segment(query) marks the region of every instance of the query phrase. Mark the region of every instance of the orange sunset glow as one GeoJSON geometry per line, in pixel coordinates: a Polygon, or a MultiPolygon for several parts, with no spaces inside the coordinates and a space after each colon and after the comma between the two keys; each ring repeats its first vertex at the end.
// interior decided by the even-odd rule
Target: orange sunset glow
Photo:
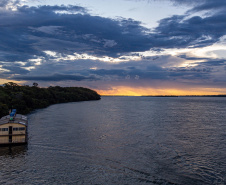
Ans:
{"type": "Polygon", "coordinates": [[[177,96],[196,95],[215,95],[224,94],[225,91],[226,93],[226,88],[210,88],[190,89],[185,90],[177,89],[166,89],[146,88],[138,88],[140,89],[123,86],[117,86],[119,87],[114,87],[110,90],[95,90],[100,94],[106,96],[115,96],[113,95],[122,96],[162,96],[166,95],[173,96],[177,96]]]}

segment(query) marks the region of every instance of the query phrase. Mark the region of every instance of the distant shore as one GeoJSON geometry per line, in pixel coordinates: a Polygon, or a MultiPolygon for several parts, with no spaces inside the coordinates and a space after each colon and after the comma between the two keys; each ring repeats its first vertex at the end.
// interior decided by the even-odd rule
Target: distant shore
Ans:
{"type": "Polygon", "coordinates": [[[102,95],[100,96],[107,97],[226,97],[226,95],[177,95],[179,96],[175,95],[147,95],[137,96],[121,95],[102,95]]]}

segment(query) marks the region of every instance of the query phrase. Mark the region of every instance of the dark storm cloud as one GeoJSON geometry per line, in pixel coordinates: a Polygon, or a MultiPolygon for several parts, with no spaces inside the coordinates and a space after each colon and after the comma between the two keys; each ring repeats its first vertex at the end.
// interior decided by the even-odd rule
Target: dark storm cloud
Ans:
{"type": "Polygon", "coordinates": [[[204,61],[200,63],[200,62],[195,63],[196,65],[201,66],[207,66],[205,67],[214,66],[212,67],[217,66],[225,66],[226,64],[226,60],[224,59],[215,59],[196,57],[190,57],[184,54],[185,55],[181,55],[177,57],[183,58],[187,60],[191,60],[194,61],[198,60],[202,60],[204,61]]]}
{"type": "MultiPolygon", "coordinates": [[[[165,56],[160,59],[158,57],[143,57],[141,62],[137,62],[121,63],[116,65],[106,64],[100,62],[83,60],[79,62],[69,61],[64,61],[60,64],[55,64],[54,60],[58,58],[45,54],[45,50],[56,52],[60,57],[75,53],[82,54],[88,54],[96,56],[104,56],[119,57],[123,55],[130,55],[131,52],[139,52],[152,50],[161,52],[163,49],[172,48],[202,47],[211,45],[219,40],[222,36],[226,35],[226,15],[219,7],[224,4],[216,0],[215,9],[220,10],[204,17],[196,16],[176,15],[160,20],[158,25],[154,30],[149,30],[140,24],[141,22],[130,19],[113,19],[90,15],[85,8],[78,6],[40,6],[38,7],[18,6],[16,11],[5,10],[0,12],[0,59],[9,65],[2,64],[2,68],[10,71],[3,74],[19,74],[11,78],[15,80],[48,81],[57,81],[70,80],[79,81],[86,80],[90,81],[104,79],[122,79],[126,80],[137,79],[150,79],[173,80],[177,78],[186,79],[209,79],[209,75],[214,70],[208,70],[207,66],[224,65],[224,61],[210,60],[207,58],[198,58],[183,56],[179,56],[180,59],[193,60],[205,60],[207,61],[197,68],[180,70],[176,69],[171,70],[166,67],[161,67],[162,62],[167,63],[169,56],[165,56]],[[40,57],[44,62],[30,71],[23,68],[36,65],[28,59],[35,59],[40,57]],[[16,66],[12,64],[16,61],[26,62],[24,66],[16,66]],[[89,70],[96,66],[98,70],[89,70]]],[[[194,6],[191,11],[210,10],[211,1],[182,1],[174,0],[175,3],[191,4],[194,6]]],[[[1,1],[0,6],[5,7],[8,3],[5,1],[1,1]]],[[[132,54],[135,56],[140,56],[140,54],[132,54]]]]}
{"type": "Polygon", "coordinates": [[[8,4],[8,0],[4,0],[0,1],[0,7],[4,7],[8,4]]]}
{"type": "Polygon", "coordinates": [[[8,72],[4,72],[4,74],[18,74],[23,75],[29,73],[29,71],[20,67],[16,66],[6,66],[3,68],[10,71],[8,72]]]}
{"type": "MultiPolygon", "coordinates": [[[[208,3],[209,2],[213,1],[214,0],[128,0],[131,1],[145,1],[149,2],[154,1],[163,2],[167,2],[165,1],[171,2],[175,5],[180,5],[185,6],[183,5],[190,6],[196,6],[208,3]]],[[[223,1],[221,0],[217,0],[218,1],[223,1]]],[[[214,1],[215,2],[216,0],[215,1],[214,1]]]]}
{"type": "Polygon", "coordinates": [[[22,61],[39,56],[45,56],[43,51],[48,50],[57,52],[62,54],[85,53],[98,56],[105,56],[118,57],[126,53],[147,51],[151,49],[157,51],[166,48],[195,47],[200,47],[210,45],[218,41],[220,37],[226,34],[226,15],[221,13],[208,17],[203,18],[196,16],[185,20],[186,16],[173,16],[159,21],[159,26],[151,34],[148,29],[142,26],[140,22],[130,19],[125,19],[115,20],[96,16],[92,16],[88,14],[85,8],[77,6],[65,6],[61,6],[19,7],[17,12],[0,12],[0,32],[1,36],[0,41],[0,60],[5,61],[22,61]],[[75,12],[71,14],[63,13],[64,12],[75,12]]]}
{"type": "Polygon", "coordinates": [[[20,0],[14,0],[16,1],[10,0],[1,0],[0,3],[0,7],[5,7],[10,4],[14,6],[20,3],[20,0]]]}
{"type": "Polygon", "coordinates": [[[59,6],[57,5],[53,6],[45,5],[43,6],[36,7],[32,7],[26,6],[18,7],[19,12],[31,15],[39,14],[38,15],[44,14],[44,15],[48,14],[49,15],[54,14],[61,11],[66,11],[68,14],[68,12],[73,13],[77,12],[81,13],[85,13],[88,11],[83,7],[71,5],[66,5],[68,6],[63,5],[59,6]]]}
{"type": "Polygon", "coordinates": [[[64,24],[64,19],[60,19],[61,15],[54,12],[55,11],[77,11],[84,12],[85,10],[84,8],[75,6],[43,6],[38,8],[36,7],[28,7],[24,6],[17,9],[19,10],[15,12],[7,11],[0,12],[0,36],[1,34],[0,43],[0,60],[5,61],[24,61],[31,58],[35,58],[35,56],[41,56],[45,55],[42,51],[46,49],[50,50],[56,48],[58,43],[59,50],[62,52],[67,49],[62,49],[63,46],[73,49],[73,46],[77,47],[79,46],[71,42],[67,43],[68,39],[67,34],[71,33],[65,33],[64,39],[61,32],[59,35],[61,36],[57,36],[57,27],[51,26],[53,25],[64,24]],[[57,23],[57,21],[60,22],[62,23],[57,23]],[[47,30],[45,33],[45,29],[47,30]],[[37,31],[34,30],[37,29],[37,31]]]}
{"type": "MultiPolygon", "coordinates": [[[[193,71],[189,71],[185,70],[186,71],[174,71],[170,73],[170,79],[174,79],[175,81],[178,80],[189,80],[190,84],[195,83],[195,81],[202,81],[211,80],[212,78],[212,76],[207,72],[203,72],[199,71],[197,72],[193,71]]],[[[206,82],[203,83],[206,84],[206,82]]]]}
{"type": "Polygon", "coordinates": [[[0,25],[2,29],[0,31],[1,36],[0,41],[0,50],[5,54],[0,56],[0,60],[6,61],[11,60],[15,60],[15,56],[19,60],[25,60],[35,55],[41,57],[44,50],[49,50],[67,54],[71,54],[75,52],[80,53],[86,53],[101,56],[106,55],[115,57],[123,53],[137,51],[145,51],[150,49],[151,45],[151,39],[145,32],[147,29],[141,26],[140,22],[129,19],[114,20],[112,19],[89,15],[84,8],[76,6],[50,6],[32,7],[22,6],[24,7],[19,7],[17,12],[8,12],[7,17],[4,11],[0,19],[0,25]],[[73,12],[78,12],[75,14],[61,13],[62,11],[73,12]],[[10,53],[14,53],[11,59],[10,57],[10,53]]]}
{"type": "Polygon", "coordinates": [[[160,20],[159,25],[155,30],[158,34],[158,39],[162,41],[162,46],[170,48],[191,47],[204,47],[210,45],[217,42],[220,38],[226,34],[226,14],[220,12],[211,16],[203,18],[199,16],[195,16],[185,20],[185,16],[174,16],[160,20]]]}
{"type": "Polygon", "coordinates": [[[226,60],[222,59],[214,59],[204,58],[186,57],[188,61],[189,60],[195,61],[198,60],[203,60],[202,62],[192,63],[196,67],[181,67],[175,68],[177,67],[171,68],[169,69],[170,73],[170,79],[176,78],[174,80],[178,80],[182,79],[190,81],[190,83],[194,83],[198,82],[201,85],[205,84],[206,85],[213,85],[220,84],[225,81],[226,60]]]}
{"type": "MultiPolygon", "coordinates": [[[[151,61],[144,60],[139,62],[130,62],[120,63],[115,65],[107,64],[111,66],[102,66],[102,69],[92,70],[89,71],[89,74],[93,74],[97,76],[101,79],[105,79],[105,81],[113,81],[133,83],[142,83],[142,81],[148,81],[150,82],[154,80],[168,81],[168,82],[172,81],[176,82],[177,81],[185,80],[186,82],[191,84],[195,83],[199,83],[200,85],[207,84],[213,84],[212,80],[214,75],[222,75],[222,70],[219,70],[218,67],[224,67],[222,62],[222,66],[215,64],[217,63],[216,59],[215,61],[205,60],[207,62],[197,63],[195,67],[161,67],[159,63],[155,63],[151,61]]],[[[170,56],[160,56],[159,58],[163,60],[167,60],[170,56]]]]}
{"type": "Polygon", "coordinates": [[[169,1],[174,3],[174,5],[182,5],[182,6],[184,5],[192,7],[194,7],[190,9],[192,10],[197,11],[207,10],[216,9],[220,9],[224,8],[225,10],[226,6],[225,8],[226,2],[223,0],[166,0],[164,1],[169,1]]]}
{"type": "Polygon", "coordinates": [[[140,66],[136,66],[136,64],[134,64],[134,67],[130,67],[131,64],[128,63],[124,64],[119,64],[116,66],[114,66],[118,68],[105,69],[93,70],[89,71],[89,73],[97,75],[103,77],[101,78],[108,77],[112,77],[106,79],[110,79],[132,80],[136,79],[136,80],[140,79],[144,80],[145,79],[168,79],[168,74],[169,74],[168,70],[162,68],[154,65],[150,65],[146,64],[145,63],[144,61],[142,65],[141,63],[140,66]]]}
{"type": "MultiPolygon", "coordinates": [[[[111,65],[110,67],[104,67],[107,69],[93,70],[89,71],[89,73],[97,75],[101,77],[101,78],[108,77],[105,79],[113,79],[128,80],[132,81],[137,80],[173,80],[173,81],[181,79],[200,80],[204,80],[208,78],[209,79],[211,75],[211,74],[214,70],[210,67],[212,66],[205,65],[195,67],[185,68],[177,67],[179,68],[171,67],[161,67],[160,60],[157,64],[153,61],[143,60],[144,61],[136,62],[128,62],[111,65]],[[138,79],[135,78],[138,77],[138,79]]],[[[160,56],[159,58],[163,60],[169,60],[170,56],[160,56]]]]}
{"type": "Polygon", "coordinates": [[[157,62],[152,60],[132,61],[128,62],[116,63],[107,63],[99,61],[87,60],[79,60],[75,62],[69,61],[54,63],[50,61],[38,66],[29,73],[25,73],[22,75],[15,75],[11,77],[12,80],[16,80],[44,82],[53,81],[53,82],[74,81],[102,81],[96,83],[109,82],[109,83],[116,82],[121,82],[126,83],[137,84],[141,83],[145,81],[150,82],[154,80],[169,81],[167,82],[174,81],[186,80],[186,83],[193,83],[198,80],[200,84],[204,83],[211,83],[211,78],[214,73],[221,74],[223,71],[219,71],[218,67],[222,68],[224,66],[215,65],[214,67],[214,62],[208,61],[200,63],[202,64],[197,63],[197,66],[193,67],[161,67],[162,63],[161,60],[165,61],[175,60],[176,58],[169,58],[172,56],[159,56],[157,62]]]}
{"type": "Polygon", "coordinates": [[[218,67],[216,66],[225,67],[226,65],[226,60],[220,59],[213,59],[211,60],[207,60],[206,62],[198,63],[197,64],[201,66],[207,66],[218,67]]]}
{"type": "Polygon", "coordinates": [[[176,4],[177,5],[196,5],[205,3],[209,0],[168,0],[176,4]]]}
{"type": "Polygon", "coordinates": [[[31,72],[23,67],[27,67],[30,65],[28,64],[23,64],[23,65],[20,63],[13,63],[15,62],[11,63],[10,62],[8,63],[0,62],[1,68],[4,71],[0,72],[5,75],[4,76],[17,74],[21,74],[24,75],[30,73],[28,72],[31,72]]]}
{"type": "Polygon", "coordinates": [[[69,80],[76,81],[81,81],[86,80],[91,81],[96,80],[98,79],[94,76],[87,76],[75,75],[59,74],[52,74],[54,75],[42,76],[15,76],[10,79],[16,80],[20,80],[33,81],[65,81],[69,80]]]}
{"type": "Polygon", "coordinates": [[[226,1],[222,0],[206,0],[205,2],[204,0],[201,4],[201,1],[198,5],[191,9],[191,11],[196,11],[211,10],[226,10],[226,1]]]}
{"type": "Polygon", "coordinates": [[[202,57],[192,57],[188,56],[185,54],[177,56],[179,57],[187,60],[207,60],[210,58],[202,57]]]}
{"type": "Polygon", "coordinates": [[[121,69],[100,69],[98,70],[91,70],[90,73],[96,74],[102,76],[124,76],[129,73],[125,70],[121,69]]]}
{"type": "MultiPolygon", "coordinates": [[[[173,5],[178,6],[187,6],[191,8],[188,12],[200,11],[207,10],[219,10],[226,9],[226,2],[223,0],[157,0],[164,2],[164,1],[168,1],[173,3],[173,5]]],[[[155,0],[135,0],[138,1],[148,1],[146,2],[157,1],[155,0]]],[[[134,0],[129,0],[132,1],[136,1],[134,0]]]]}

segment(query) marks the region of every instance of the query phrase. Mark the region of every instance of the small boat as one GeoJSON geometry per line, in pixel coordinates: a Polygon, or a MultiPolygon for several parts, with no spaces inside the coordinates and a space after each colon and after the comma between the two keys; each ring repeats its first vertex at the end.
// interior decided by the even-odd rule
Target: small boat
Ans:
{"type": "Polygon", "coordinates": [[[19,114],[16,113],[16,109],[13,109],[11,113],[9,115],[5,116],[0,119],[0,146],[11,145],[26,144],[27,142],[27,128],[28,124],[27,117],[23,115],[19,114]]]}

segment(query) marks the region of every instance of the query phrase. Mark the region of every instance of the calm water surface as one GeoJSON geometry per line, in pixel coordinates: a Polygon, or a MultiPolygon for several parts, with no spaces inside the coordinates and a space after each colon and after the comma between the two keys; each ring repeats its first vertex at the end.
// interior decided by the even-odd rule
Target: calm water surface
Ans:
{"type": "Polygon", "coordinates": [[[45,109],[38,110],[29,115],[29,142],[27,146],[10,147],[0,148],[0,184],[179,184],[183,185],[200,184],[226,184],[226,98],[188,97],[155,98],[147,97],[102,97],[101,101],[79,102],[53,105],[45,109]]]}

